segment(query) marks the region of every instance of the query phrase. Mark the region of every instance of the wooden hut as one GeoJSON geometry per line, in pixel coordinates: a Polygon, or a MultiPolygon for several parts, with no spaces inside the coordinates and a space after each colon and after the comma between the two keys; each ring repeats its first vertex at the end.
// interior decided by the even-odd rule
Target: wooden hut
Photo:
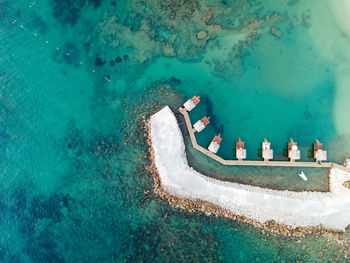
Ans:
{"type": "Polygon", "coordinates": [[[209,122],[210,117],[203,117],[203,118],[197,121],[193,126],[195,130],[195,131],[199,132],[203,130],[210,122],[210,120],[209,122]]]}
{"type": "Polygon", "coordinates": [[[262,157],[264,160],[265,161],[270,161],[268,160],[273,159],[273,150],[269,147],[271,147],[271,143],[266,140],[268,139],[264,138],[264,141],[262,143],[262,157]]]}
{"type": "Polygon", "coordinates": [[[215,154],[217,153],[220,147],[220,144],[222,140],[219,133],[219,135],[215,136],[214,137],[210,144],[208,148],[209,151],[215,154]]]}
{"type": "Polygon", "coordinates": [[[290,160],[292,162],[296,160],[299,160],[300,158],[300,150],[299,150],[296,142],[294,142],[292,138],[290,138],[290,142],[288,144],[288,157],[290,160]]]}
{"type": "Polygon", "coordinates": [[[318,142],[320,141],[316,139],[316,142],[314,144],[314,159],[318,162],[322,161],[326,161],[327,159],[327,151],[323,150],[323,146],[322,143],[318,142]]]}
{"type": "Polygon", "coordinates": [[[191,111],[192,109],[196,107],[196,106],[200,101],[200,96],[193,96],[191,99],[187,100],[184,104],[184,106],[187,111],[191,111]]]}
{"type": "Polygon", "coordinates": [[[244,142],[240,140],[242,139],[240,137],[236,143],[236,157],[239,161],[240,160],[246,159],[246,149],[244,147],[244,142]]]}

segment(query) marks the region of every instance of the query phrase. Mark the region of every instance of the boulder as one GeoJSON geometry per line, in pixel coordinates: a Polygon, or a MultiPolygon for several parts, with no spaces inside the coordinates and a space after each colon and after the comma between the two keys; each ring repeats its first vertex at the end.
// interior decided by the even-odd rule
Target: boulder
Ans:
{"type": "Polygon", "coordinates": [[[198,40],[202,40],[207,38],[208,36],[208,32],[204,30],[197,32],[196,36],[198,40]]]}
{"type": "Polygon", "coordinates": [[[282,36],[282,32],[277,28],[275,27],[274,27],[270,28],[270,30],[271,34],[278,38],[280,38],[282,36]]]}

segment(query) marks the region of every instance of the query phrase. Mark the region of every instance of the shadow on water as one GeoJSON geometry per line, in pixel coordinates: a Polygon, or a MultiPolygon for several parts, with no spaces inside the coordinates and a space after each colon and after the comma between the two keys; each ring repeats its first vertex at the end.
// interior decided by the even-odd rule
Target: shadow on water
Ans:
{"type": "Polygon", "coordinates": [[[224,125],[217,122],[213,108],[213,103],[209,100],[208,96],[204,96],[206,97],[201,97],[201,102],[205,107],[206,115],[211,117],[210,122],[213,127],[213,128],[216,133],[220,133],[223,134],[224,132],[224,125]]]}

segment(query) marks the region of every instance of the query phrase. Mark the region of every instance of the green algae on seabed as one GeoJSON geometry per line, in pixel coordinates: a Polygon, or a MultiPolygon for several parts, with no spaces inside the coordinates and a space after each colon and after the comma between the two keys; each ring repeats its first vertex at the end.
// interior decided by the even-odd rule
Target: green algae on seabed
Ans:
{"type": "MultiPolygon", "coordinates": [[[[224,143],[218,154],[231,158],[233,141],[240,135],[249,147],[248,156],[255,159],[262,138],[268,137],[279,157],[289,135],[307,150],[316,136],[324,143],[332,160],[340,161],[349,148],[347,127],[343,127],[347,94],[345,76],[338,64],[346,65],[348,43],[336,27],[324,1],[234,1],[110,1],[72,1],[59,0],[43,1],[0,1],[0,148],[3,152],[0,156],[0,223],[0,262],[271,262],[294,261],[310,262],[347,261],[345,257],[350,245],[348,230],[338,238],[329,235],[288,238],[258,230],[246,224],[171,208],[154,194],[152,177],[145,168],[147,163],[147,145],[138,123],[144,115],[168,103],[175,110],[186,99],[194,94],[201,94],[206,100],[191,118],[208,112],[214,117],[211,128],[199,139],[204,146],[216,131],[223,131],[224,143]],[[280,39],[270,33],[272,27],[277,27],[282,33],[280,39]],[[207,31],[206,38],[198,37],[197,32],[207,31]]],[[[251,177],[252,181],[243,175],[261,173],[255,170],[238,170],[232,177],[247,183],[286,187],[296,183],[296,178],[288,175],[288,181],[280,174],[273,178],[266,175],[251,177]]],[[[193,163],[205,169],[218,169],[193,152],[193,163]]],[[[212,174],[228,178],[228,171],[212,174]]],[[[324,182],[313,181],[315,186],[322,188],[324,182]]]]}

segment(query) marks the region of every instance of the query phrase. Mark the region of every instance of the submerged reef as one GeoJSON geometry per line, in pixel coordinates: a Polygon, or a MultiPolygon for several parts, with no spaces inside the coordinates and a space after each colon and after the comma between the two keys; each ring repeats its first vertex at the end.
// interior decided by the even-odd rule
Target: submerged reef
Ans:
{"type": "Polygon", "coordinates": [[[53,16],[63,25],[74,25],[77,23],[81,9],[83,8],[85,4],[91,5],[95,8],[99,7],[101,3],[101,0],[79,0],[75,1],[57,0],[50,0],[53,10],[53,16]]]}
{"type": "Polygon", "coordinates": [[[226,80],[242,75],[245,65],[245,61],[254,47],[256,40],[265,35],[272,35],[276,40],[283,39],[285,28],[288,28],[288,34],[296,27],[302,27],[306,30],[311,26],[310,15],[308,11],[295,15],[274,11],[270,8],[264,8],[263,3],[251,3],[246,0],[241,0],[232,2],[220,1],[209,4],[203,1],[193,0],[179,0],[153,1],[135,0],[118,2],[112,1],[108,6],[97,1],[80,0],[72,4],[59,0],[51,0],[54,17],[64,26],[73,25],[78,27],[80,34],[74,36],[80,40],[85,48],[91,63],[97,67],[99,71],[105,71],[105,62],[110,65],[110,69],[113,73],[120,74],[127,72],[139,72],[138,77],[143,70],[133,70],[133,67],[146,66],[159,57],[173,57],[184,62],[204,62],[212,73],[226,80]],[[99,15],[93,18],[84,17],[80,11],[85,8],[99,15]],[[79,24],[85,24],[91,26],[92,30],[87,30],[79,24]],[[116,67],[116,64],[128,60],[123,67],[116,67]],[[96,54],[99,54],[100,61],[96,61],[96,54]]]}
{"type": "Polygon", "coordinates": [[[98,45],[89,45],[93,52],[101,53],[103,57],[113,59],[113,54],[123,52],[130,54],[132,59],[132,63],[139,64],[146,63],[160,56],[173,57],[183,61],[192,61],[205,60],[210,66],[212,72],[223,78],[229,78],[233,75],[241,74],[243,65],[242,58],[247,52],[247,48],[264,32],[269,32],[270,28],[284,19],[278,13],[269,13],[262,17],[257,14],[258,7],[252,7],[247,0],[238,1],[233,4],[222,3],[214,6],[195,0],[183,0],[151,1],[133,0],[126,3],[115,4],[114,8],[103,14],[103,21],[99,22],[94,31],[94,36],[90,39],[98,40],[98,45]],[[212,56],[211,52],[223,48],[232,51],[224,52],[218,57],[212,56]],[[226,36],[241,35],[227,46],[226,36]],[[209,45],[210,41],[214,42],[209,45]]]}
{"type": "Polygon", "coordinates": [[[141,227],[130,233],[132,240],[132,247],[134,251],[130,256],[128,256],[125,262],[139,262],[146,258],[159,258],[159,260],[164,260],[164,262],[218,262],[219,258],[217,254],[217,251],[220,245],[213,234],[202,229],[199,225],[196,227],[192,227],[187,222],[177,226],[173,225],[167,226],[171,220],[168,216],[173,216],[170,211],[165,213],[161,221],[156,225],[148,225],[144,227],[141,227]],[[193,244],[192,251],[188,251],[188,249],[181,245],[181,240],[186,240],[192,244],[193,244]],[[162,230],[167,227],[167,231],[162,230]]]}
{"type": "Polygon", "coordinates": [[[85,3],[85,0],[80,0],[72,2],[63,0],[52,0],[51,3],[53,7],[53,16],[62,24],[69,24],[73,25],[76,24],[79,18],[79,13],[80,11],[83,7],[85,3]]]}

